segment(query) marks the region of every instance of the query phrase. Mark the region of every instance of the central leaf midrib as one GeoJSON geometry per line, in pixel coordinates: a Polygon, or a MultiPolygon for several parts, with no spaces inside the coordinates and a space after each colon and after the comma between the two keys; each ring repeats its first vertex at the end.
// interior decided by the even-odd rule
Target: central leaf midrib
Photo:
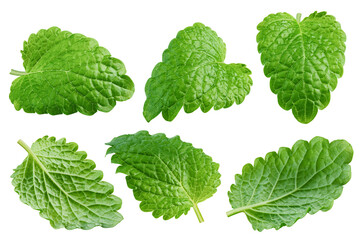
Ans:
{"type": "MultiPolygon", "coordinates": [[[[65,73],[67,77],[68,81],[69,82],[65,84],[67,85],[71,84],[70,85],[73,90],[77,93],[85,98],[90,102],[95,103],[92,99],[90,99],[85,95],[77,90],[77,89],[71,82],[69,78],[69,73],[84,78],[92,80],[90,81],[95,81],[100,82],[111,85],[115,85],[121,89],[125,89],[123,87],[113,83],[114,82],[104,79],[98,79],[98,78],[77,73],[71,70],[63,70],[59,69],[55,70],[49,69],[50,70],[45,70],[33,72],[30,72],[23,75],[24,76],[30,75],[33,74],[45,73],[58,72],[65,73]]],[[[69,101],[69,98],[56,90],[58,89],[51,83],[52,82],[47,80],[46,82],[56,91],[57,95],[61,96],[65,100],[69,101]]],[[[108,98],[109,97],[103,95],[102,91],[99,91],[96,89],[97,92],[101,94],[104,98],[108,98]]],[[[66,92],[70,95],[72,94],[67,90],[66,92]]],[[[122,77],[123,75],[119,76],[122,77]]]]}
{"type": "Polygon", "coordinates": [[[265,201],[250,205],[241,207],[234,209],[235,210],[239,210],[237,211],[242,212],[256,207],[263,206],[268,204],[279,200],[285,198],[290,195],[299,190],[301,189],[299,188],[295,188],[295,189],[279,197],[269,200],[265,201]]]}
{"type": "Polygon", "coordinates": [[[154,155],[155,157],[159,159],[162,164],[167,168],[170,173],[172,177],[178,184],[180,188],[181,188],[188,198],[193,204],[193,205],[197,205],[196,204],[189,194],[188,192],[182,184],[180,180],[177,179],[177,178],[169,167],[160,157],[161,156],[154,155]]]}
{"type": "MultiPolygon", "coordinates": [[[[303,58],[302,65],[302,83],[304,90],[305,88],[305,65],[306,57],[304,41],[303,34],[300,23],[302,22],[300,21],[298,22],[295,18],[295,22],[297,23],[299,29],[299,33],[298,36],[300,36],[301,44],[302,54],[303,58]]],[[[307,100],[307,98],[306,93],[305,91],[305,96],[307,100]]],[[[306,104],[305,106],[305,114],[306,112],[306,104]]]]}
{"type": "MultiPolygon", "coordinates": [[[[189,193],[188,192],[182,184],[180,180],[175,176],[173,172],[169,167],[160,157],[160,156],[153,154],[148,154],[139,152],[133,153],[135,152],[129,152],[130,154],[147,156],[148,157],[153,157],[159,160],[166,168],[170,174],[172,178],[177,184],[176,184],[158,179],[151,176],[146,176],[153,179],[155,179],[154,180],[163,182],[169,185],[175,186],[180,188],[185,194],[188,199],[194,204],[196,204],[192,198],[191,198],[189,193]]],[[[137,169],[134,165],[124,161],[127,164],[131,165],[137,170],[145,174],[144,172],[139,169],[137,169]]]]}

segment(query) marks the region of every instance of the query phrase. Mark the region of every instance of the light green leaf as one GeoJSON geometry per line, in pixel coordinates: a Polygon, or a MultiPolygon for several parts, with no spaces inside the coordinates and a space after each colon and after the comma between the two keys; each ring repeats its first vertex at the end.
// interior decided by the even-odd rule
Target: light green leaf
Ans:
{"type": "Polygon", "coordinates": [[[242,175],[236,175],[235,179],[236,183],[231,186],[231,191],[228,193],[230,202],[233,209],[226,214],[229,216],[242,212],[244,212],[254,229],[259,231],[272,228],[278,229],[284,226],[291,226],[299,219],[304,217],[307,213],[314,214],[320,210],[325,211],[329,210],[333,205],[334,200],[341,196],[343,186],[351,179],[351,169],[349,165],[353,156],[353,150],[350,144],[344,140],[337,140],[330,143],[328,140],[320,137],[315,137],[309,142],[301,140],[297,141],[291,149],[283,147],[279,149],[279,153],[273,152],[268,153],[265,158],[257,158],[254,163],[254,166],[247,164],[243,167],[242,175]]]}
{"type": "Polygon", "coordinates": [[[219,36],[214,31],[200,23],[196,23],[192,26],[186,28],[178,33],[175,39],[170,42],[168,49],[165,50],[162,57],[162,62],[158,63],[153,70],[151,78],[147,81],[145,89],[147,98],[145,103],[143,112],[145,119],[149,122],[162,112],[164,119],[168,121],[172,121],[183,106],[186,113],[190,113],[199,108],[204,112],[208,112],[212,107],[216,110],[230,107],[233,103],[240,104],[249,93],[252,82],[250,77],[251,71],[243,64],[224,64],[226,49],[225,44],[219,36]]]}
{"type": "Polygon", "coordinates": [[[29,154],[22,163],[14,170],[12,183],[22,202],[30,206],[34,209],[40,211],[40,216],[49,220],[51,225],[56,229],[64,227],[67,229],[73,229],[77,228],[86,229],[90,229],[96,226],[107,227],[113,227],[119,223],[123,218],[121,214],[116,211],[121,208],[122,200],[112,194],[113,190],[113,186],[107,182],[101,181],[103,175],[102,171],[94,170],[95,164],[93,161],[86,159],[87,154],[81,151],[77,151],[78,147],[77,143],[67,143],[64,138],[57,141],[53,136],[49,138],[45,136],[32,144],[31,148],[25,144],[22,140],[18,142],[29,154]]]}
{"type": "Polygon", "coordinates": [[[130,98],[134,92],[134,85],[131,79],[125,74],[126,70],[124,64],[118,59],[111,57],[109,51],[104,48],[99,46],[97,41],[80,34],[73,34],[67,31],[61,31],[58,27],[53,27],[46,30],[42,29],[36,34],[32,34],[27,42],[24,42],[24,49],[22,52],[22,56],[24,63],[25,72],[12,70],[11,74],[20,76],[13,81],[11,88],[10,99],[16,110],[24,109],[25,112],[43,114],[48,113],[52,115],[61,114],[71,114],[78,112],[87,115],[91,115],[98,111],[108,112],[113,109],[117,101],[124,101],[130,98]]]}
{"type": "Polygon", "coordinates": [[[212,158],[203,153],[202,149],[195,148],[189,143],[182,142],[178,136],[169,139],[163,134],[150,135],[147,131],[141,131],[131,135],[125,135],[115,138],[107,145],[112,146],[108,149],[107,154],[115,153],[112,157],[112,163],[120,164],[117,171],[127,175],[126,180],[129,188],[133,189],[134,197],[141,202],[140,207],[142,211],[151,212],[155,218],[161,217],[165,220],[175,217],[178,218],[183,214],[187,214],[192,206],[200,222],[204,221],[198,208],[197,204],[209,198],[216,192],[216,188],[220,185],[220,173],[218,172],[219,164],[212,161],[212,158]]]}
{"type": "Polygon", "coordinates": [[[258,50],[261,55],[261,61],[264,66],[264,72],[266,76],[270,78],[270,85],[271,91],[277,95],[279,105],[286,110],[292,109],[293,114],[298,121],[302,123],[309,123],[314,119],[319,109],[323,109],[330,103],[330,92],[336,88],[337,83],[337,79],[343,75],[343,66],[345,62],[345,44],[346,36],[341,27],[334,17],[323,12],[319,13],[315,12],[300,22],[301,15],[299,13],[296,19],[287,13],[270,14],[257,27],[259,31],[257,36],[258,50]]]}

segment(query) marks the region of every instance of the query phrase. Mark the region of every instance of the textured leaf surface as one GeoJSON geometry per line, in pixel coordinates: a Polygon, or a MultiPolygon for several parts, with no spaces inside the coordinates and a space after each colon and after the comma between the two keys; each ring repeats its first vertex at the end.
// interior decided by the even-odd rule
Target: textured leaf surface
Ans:
{"type": "Polygon", "coordinates": [[[169,139],[163,134],[149,135],[148,131],[141,131],[131,135],[125,135],[115,138],[109,143],[110,147],[106,154],[116,153],[112,157],[112,162],[120,165],[116,171],[127,175],[126,180],[128,185],[133,191],[135,198],[141,202],[140,209],[146,212],[153,212],[153,216],[157,218],[162,216],[166,220],[173,217],[178,218],[183,214],[187,214],[192,206],[200,222],[203,220],[196,204],[209,198],[216,192],[216,188],[220,185],[220,173],[218,172],[219,164],[216,163],[200,149],[195,148],[189,143],[182,142],[178,136],[169,139]]]}
{"type": "Polygon", "coordinates": [[[118,59],[111,57],[109,51],[104,48],[99,46],[97,41],[80,34],[73,34],[67,31],[61,31],[58,27],[53,27],[46,30],[41,30],[36,34],[32,34],[27,42],[24,42],[24,48],[22,55],[26,72],[12,71],[12,74],[21,76],[14,80],[11,87],[10,98],[16,110],[24,109],[25,112],[42,114],[47,113],[54,115],[59,114],[71,114],[77,112],[87,115],[91,115],[99,111],[107,112],[113,109],[117,101],[124,101],[128,99],[133,95],[134,89],[134,85],[131,79],[125,74],[126,70],[124,64],[118,59]]]}
{"type": "Polygon", "coordinates": [[[78,147],[76,143],[67,143],[64,138],[57,141],[53,136],[49,138],[45,136],[32,144],[31,149],[20,140],[19,143],[27,150],[29,154],[20,166],[18,166],[12,176],[12,183],[20,197],[20,200],[34,209],[39,210],[42,217],[49,220],[54,229],[64,227],[68,229],[73,229],[77,228],[86,229],[90,229],[96,226],[108,227],[112,227],[119,223],[123,218],[121,214],[117,212],[121,206],[121,199],[111,194],[113,191],[113,186],[107,182],[101,181],[103,175],[102,171],[94,170],[95,164],[93,161],[86,159],[86,152],[77,151],[78,147]]]}
{"type": "Polygon", "coordinates": [[[168,121],[172,121],[183,106],[186,113],[191,113],[200,107],[203,112],[208,112],[212,107],[216,110],[230,107],[233,103],[240,104],[249,93],[252,82],[250,77],[251,71],[243,64],[224,64],[226,50],[225,43],[217,35],[214,31],[200,23],[196,23],[192,26],[186,28],[178,33],[175,39],[170,42],[168,49],[165,50],[162,57],[162,62],[158,63],[153,70],[151,78],[147,81],[145,89],[147,98],[144,107],[144,116],[147,121],[150,121],[162,112],[164,119],[168,121]]]}
{"type": "Polygon", "coordinates": [[[258,48],[266,77],[270,77],[270,83],[271,91],[277,95],[279,105],[286,110],[292,109],[293,114],[298,121],[302,123],[309,123],[314,119],[319,109],[323,109],[329,104],[330,98],[330,92],[336,88],[337,83],[337,79],[343,75],[343,67],[345,60],[344,56],[346,35],[342,30],[340,24],[336,21],[334,17],[323,12],[319,13],[315,12],[300,22],[300,14],[297,19],[286,13],[271,14],[267,17],[258,26],[259,32],[257,36],[258,48]]]}
{"type": "Polygon", "coordinates": [[[273,228],[278,229],[284,226],[291,226],[299,219],[303,217],[308,213],[313,214],[320,210],[325,211],[331,209],[333,202],[342,194],[343,186],[351,179],[351,169],[349,165],[352,159],[353,153],[351,145],[344,140],[337,140],[330,143],[326,139],[319,137],[315,137],[309,142],[301,140],[296,142],[292,148],[280,148],[278,153],[274,152],[268,153],[265,158],[256,158],[254,165],[248,164],[243,167],[242,175],[236,175],[235,179],[236,183],[232,185],[229,194],[230,203],[234,210],[228,211],[228,217],[243,211],[255,230],[260,230],[273,228]]]}

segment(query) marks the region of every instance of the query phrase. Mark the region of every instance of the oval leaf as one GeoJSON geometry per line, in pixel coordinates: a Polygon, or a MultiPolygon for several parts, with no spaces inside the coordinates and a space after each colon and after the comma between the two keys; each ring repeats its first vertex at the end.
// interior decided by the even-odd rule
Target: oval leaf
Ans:
{"type": "Polygon", "coordinates": [[[326,139],[319,137],[315,137],[309,142],[301,140],[296,142],[292,148],[280,148],[278,153],[274,152],[268,153],[265,158],[256,158],[254,165],[248,164],[243,167],[242,175],[236,175],[235,179],[236,183],[231,186],[231,191],[228,193],[230,202],[233,209],[226,214],[229,216],[242,212],[244,212],[254,229],[259,231],[272,228],[278,229],[284,226],[291,226],[299,219],[304,217],[307,213],[314,214],[320,210],[325,211],[331,209],[334,200],[341,196],[343,185],[349,181],[351,176],[351,170],[349,165],[353,156],[353,150],[350,144],[344,140],[337,140],[330,143],[326,139]]]}
{"type": "Polygon", "coordinates": [[[117,212],[121,207],[122,202],[121,199],[111,194],[113,191],[113,186],[107,182],[101,181],[103,175],[102,171],[94,170],[95,164],[93,161],[86,159],[87,154],[85,152],[77,151],[78,147],[77,143],[67,143],[64,138],[57,141],[53,136],[49,138],[45,136],[32,144],[31,148],[26,145],[23,141],[19,140],[19,144],[30,154],[25,159],[22,164],[18,166],[12,176],[12,183],[20,197],[20,200],[34,209],[39,210],[42,217],[49,220],[51,224],[54,228],[60,228],[73,229],[77,228],[86,229],[90,229],[96,226],[108,227],[112,227],[118,224],[123,218],[121,214],[117,212]]]}

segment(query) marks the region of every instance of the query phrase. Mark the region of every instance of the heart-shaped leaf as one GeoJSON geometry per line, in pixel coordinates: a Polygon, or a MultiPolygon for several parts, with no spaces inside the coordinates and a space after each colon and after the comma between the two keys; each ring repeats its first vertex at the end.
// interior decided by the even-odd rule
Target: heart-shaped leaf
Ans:
{"type": "Polygon", "coordinates": [[[337,85],[337,79],[343,75],[343,67],[345,60],[345,44],[346,36],[341,27],[334,17],[323,12],[319,13],[315,12],[300,22],[301,15],[299,13],[296,19],[287,13],[270,14],[257,27],[259,31],[257,36],[258,48],[266,77],[270,77],[270,83],[271,91],[277,95],[279,105],[286,110],[292,109],[292,113],[299,122],[304,123],[310,123],[315,117],[319,109],[323,109],[330,103],[330,91],[333,91],[337,85]]]}

